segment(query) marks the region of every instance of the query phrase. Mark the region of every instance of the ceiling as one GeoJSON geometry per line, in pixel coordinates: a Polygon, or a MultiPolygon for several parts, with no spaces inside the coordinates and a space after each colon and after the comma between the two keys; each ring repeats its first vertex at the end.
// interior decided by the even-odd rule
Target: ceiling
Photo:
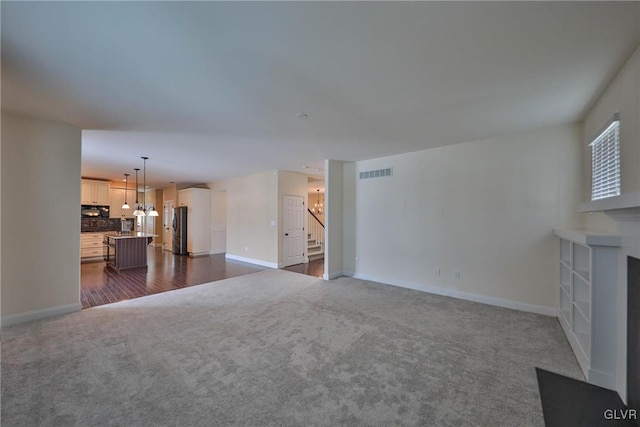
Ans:
{"type": "Polygon", "coordinates": [[[2,109],[70,123],[83,129],[82,176],[116,179],[142,165],[141,156],[148,156],[147,184],[158,187],[170,183],[202,183],[274,169],[292,170],[322,176],[323,159],[361,160],[502,135],[581,120],[595,98],[640,43],[640,2],[90,2],[1,2],[2,109]]]}

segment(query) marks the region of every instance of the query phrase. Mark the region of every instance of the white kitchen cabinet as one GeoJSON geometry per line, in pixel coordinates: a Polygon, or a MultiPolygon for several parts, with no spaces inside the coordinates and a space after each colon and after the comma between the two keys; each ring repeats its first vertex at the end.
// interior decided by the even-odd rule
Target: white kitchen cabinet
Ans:
{"type": "Polygon", "coordinates": [[[559,299],[558,318],[587,381],[605,388],[616,390],[616,334],[616,298],[618,249],[622,243],[620,236],[599,234],[578,230],[554,230],[555,234],[560,237],[559,284],[559,299]]]}
{"type": "Polygon", "coordinates": [[[124,204],[125,200],[125,189],[111,188],[109,192],[110,218],[132,218],[135,207],[135,203],[131,200],[131,196],[133,196],[135,201],[135,196],[132,191],[127,191],[126,200],[130,207],[130,209],[122,209],[122,205],[124,204]]]}
{"type": "Polygon", "coordinates": [[[104,238],[103,233],[81,233],[81,239],[80,243],[81,249],[81,261],[96,260],[103,260],[103,242],[104,238]]]}
{"type": "Polygon", "coordinates": [[[109,195],[110,186],[109,182],[101,181],[87,180],[83,179],[81,187],[81,204],[86,205],[102,205],[106,206],[110,204],[110,193],[109,195]]]}
{"type": "Polygon", "coordinates": [[[191,188],[177,191],[178,197],[178,206],[187,206],[187,251],[190,256],[208,255],[210,251],[210,219],[211,197],[209,189],[195,188],[191,188]]]}

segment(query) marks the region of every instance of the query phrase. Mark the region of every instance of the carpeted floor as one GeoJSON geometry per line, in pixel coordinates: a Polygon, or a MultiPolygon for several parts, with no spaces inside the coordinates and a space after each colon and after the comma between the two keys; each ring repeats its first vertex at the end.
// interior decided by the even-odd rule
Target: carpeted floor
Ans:
{"type": "Polygon", "coordinates": [[[535,366],[581,379],[577,364],[556,319],[346,278],[327,282],[283,270],[271,270],[86,310],[59,318],[4,328],[2,332],[2,426],[98,426],[331,425],[540,426],[544,424],[536,377],[535,366]]]}

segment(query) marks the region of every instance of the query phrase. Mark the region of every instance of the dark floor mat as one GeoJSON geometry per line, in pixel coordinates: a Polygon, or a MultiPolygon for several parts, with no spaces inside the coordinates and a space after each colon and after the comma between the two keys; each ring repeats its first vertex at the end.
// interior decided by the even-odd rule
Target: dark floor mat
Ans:
{"type": "Polygon", "coordinates": [[[636,427],[638,420],[628,420],[636,414],[633,410],[629,412],[616,392],[541,369],[536,368],[544,418],[546,427],[590,427],[605,426],[636,427]]]}

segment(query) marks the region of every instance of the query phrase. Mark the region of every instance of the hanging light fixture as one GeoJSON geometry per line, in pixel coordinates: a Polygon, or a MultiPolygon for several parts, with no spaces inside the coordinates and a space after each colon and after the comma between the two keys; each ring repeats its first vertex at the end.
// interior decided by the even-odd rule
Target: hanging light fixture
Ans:
{"type": "Polygon", "coordinates": [[[317,201],[312,209],[312,212],[315,214],[322,214],[323,212],[323,203],[321,203],[319,197],[319,193],[320,189],[317,189],[317,201]]]}
{"type": "Polygon", "coordinates": [[[138,174],[139,168],[133,168],[136,172],[136,185],[135,192],[136,196],[135,203],[136,208],[133,213],[134,216],[145,216],[145,212],[142,210],[140,210],[140,207],[138,201],[138,174]]]}
{"type": "Polygon", "coordinates": [[[124,174],[125,178],[125,198],[123,206],[122,204],[122,209],[130,209],[130,207],[127,202],[127,198],[128,182],[128,176],[131,174],[126,173],[124,174]]]}
{"type": "MultiPolygon", "coordinates": [[[[146,160],[148,160],[148,157],[142,156],[143,162],[143,185],[144,189],[143,198],[143,207],[145,213],[146,211],[146,160]]],[[[159,215],[158,213],[153,206],[152,206],[147,214],[149,216],[150,216],[154,217],[159,215]]]]}

